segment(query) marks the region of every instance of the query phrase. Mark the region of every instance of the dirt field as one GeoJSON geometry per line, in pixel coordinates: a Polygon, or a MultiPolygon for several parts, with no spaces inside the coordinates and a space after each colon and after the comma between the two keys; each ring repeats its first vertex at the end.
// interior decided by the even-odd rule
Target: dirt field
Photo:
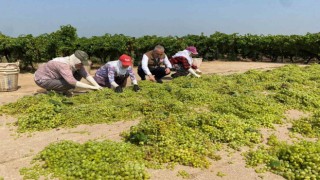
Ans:
{"type": "MultiPolygon", "coordinates": [[[[122,122],[117,122],[110,125],[102,124],[90,126],[86,125],[82,125],[71,129],[58,129],[42,132],[33,133],[30,137],[30,134],[25,134],[18,136],[16,132],[16,128],[7,124],[14,122],[15,118],[0,115],[0,177],[4,177],[5,180],[15,180],[22,179],[19,173],[20,168],[28,166],[32,158],[40,151],[50,143],[62,140],[72,140],[81,143],[91,139],[109,139],[117,141],[121,140],[119,133],[138,123],[138,121],[122,122]]],[[[212,166],[208,169],[201,170],[201,169],[182,166],[178,166],[173,170],[149,170],[152,180],[164,180],[183,179],[177,176],[177,172],[183,169],[192,175],[192,179],[202,180],[217,179],[243,180],[264,179],[269,180],[284,179],[281,177],[270,173],[256,174],[252,168],[246,168],[240,152],[234,152],[230,157],[230,152],[219,152],[223,160],[212,161],[212,166]],[[227,175],[223,177],[217,176],[218,171],[227,175]]],[[[250,69],[259,69],[263,70],[277,68],[286,64],[274,63],[246,62],[231,62],[215,61],[213,62],[203,62],[200,69],[206,74],[210,74],[214,73],[219,74],[242,73],[250,69]]],[[[32,95],[41,90],[33,81],[33,74],[28,73],[24,74],[19,74],[19,90],[11,92],[0,92],[0,105],[14,101],[26,95],[32,95]]],[[[281,139],[288,139],[288,128],[290,125],[280,127],[274,131],[281,139]]],[[[289,117],[294,119],[304,114],[295,111],[288,112],[289,117]]],[[[263,134],[271,134],[270,130],[263,130],[263,134]]],[[[93,70],[91,74],[95,72],[93,70]]]]}

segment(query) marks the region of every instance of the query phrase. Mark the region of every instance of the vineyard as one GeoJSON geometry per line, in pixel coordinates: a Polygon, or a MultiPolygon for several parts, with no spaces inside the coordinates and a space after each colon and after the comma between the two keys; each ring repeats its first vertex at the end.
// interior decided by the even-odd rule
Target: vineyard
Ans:
{"type": "MultiPolygon", "coordinates": [[[[172,169],[179,165],[208,169],[213,163],[223,160],[218,151],[239,151],[244,148],[250,149],[241,155],[246,159],[247,166],[255,168],[257,173],[271,172],[279,175],[287,179],[320,179],[320,146],[319,142],[320,130],[319,112],[320,102],[319,88],[320,78],[320,65],[301,67],[294,65],[289,65],[277,69],[265,71],[251,70],[245,73],[222,76],[218,75],[205,75],[200,79],[188,77],[178,78],[163,84],[156,84],[146,81],[140,83],[142,91],[136,93],[129,87],[121,94],[116,94],[110,89],[95,91],[69,98],[53,93],[28,96],[20,99],[16,102],[7,104],[0,107],[0,114],[15,116],[18,120],[11,125],[17,127],[17,132],[22,134],[42,132],[54,129],[70,128],[85,124],[112,124],[121,121],[138,121],[136,125],[121,133],[122,141],[113,141],[106,139],[91,140],[84,143],[79,143],[72,141],[60,141],[50,144],[34,157],[32,166],[26,167],[20,170],[25,179],[37,179],[41,176],[62,179],[148,179],[153,177],[147,172],[151,169],[167,168],[172,169]],[[273,130],[275,126],[291,124],[290,133],[290,141],[281,141],[275,134],[265,137],[261,130],[266,129],[273,130]],[[286,111],[295,110],[307,115],[296,120],[285,117],[286,111]],[[265,144],[264,139],[269,140],[265,144]]],[[[181,171],[176,175],[184,178],[191,178],[189,171],[181,171]]],[[[217,176],[228,177],[228,175],[218,171],[217,176]]]]}
{"type": "Polygon", "coordinates": [[[24,66],[30,66],[34,68],[34,63],[45,62],[56,57],[70,55],[77,49],[81,49],[89,54],[91,60],[101,63],[117,59],[121,54],[125,53],[131,55],[134,59],[139,60],[144,53],[154,48],[155,44],[160,44],[164,46],[169,57],[188,46],[193,45],[197,47],[200,56],[207,60],[223,59],[234,60],[247,58],[256,61],[262,61],[266,58],[274,62],[284,62],[284,61],[309,63],[312,59],[319,61],[320,49],[320,33],[301,35],[254,35],[250,34],[240,35],[236,33],[232,34],[228,34],[217,32],[208,36],[203,35],[170,36],[164,37],[152,36],[132,37],[121,34],[106,34],[102,36],[94,36],[89,38],[83,37],[78,37],[76,28],[69,25],[65,25],[55,32],[48,34],[43,34],[35,37],[31,35],[20,35],[19,37],[13,38],[0,33],[0,58],[5,57],[7,61],[12,62],[16,61],[17,59],[21,60],[24,66]]]}

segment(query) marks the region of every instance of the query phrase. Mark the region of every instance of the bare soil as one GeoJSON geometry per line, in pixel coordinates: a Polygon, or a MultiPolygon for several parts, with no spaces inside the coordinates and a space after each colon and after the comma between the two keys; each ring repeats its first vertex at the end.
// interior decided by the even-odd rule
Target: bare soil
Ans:
{"type": "MultiPolygon", "coordinates": [[[[60,128],[42,132],[38,132],[31,134],[26,134],[18,135],[15,127],[9,124],[16,121],[15,118],[7,116],[0,116],[0,176],[7,180],[16,180],[23,179],[19,172],[22,167],[30,166],[30,162],[35,155],[50,143],[62,140],[70,140],[82,143],[94,139],[108,139],[116,141],[121,141],[120,133],[139,123],[139,121],[124,121],[111,124],[85,125],[81,125],[75,128],[67,129],[60,128]]],[[[230,152],[225,151],[217,152],[221,155],[222,159],[218,161],[213,161],[209,169],[200,169],[177,165],[174,170],[165,169],[157,170],[150,169],[151,180],[173,180],[182,178],[177,176],[179,170],[185,170],[191,175],[191,179],[204,180],[214,179],[233,180],[253,180],[257,179],[274,180],[283,178],[277,175],[270,173],[256,174],[253,168],[246,168],[245,162],[240,153],[245,150],[230,152]],[[217,176],[218,171],[226,175],[222,177],[217,176]]],[[[234,62],[215,61],[211,62],[203,62],[200,69],[203,71],[203,74],[221,74],[242,73],[251,69],[256,69],[267,70],[287,65],[280,63],[244,62],[234,62]]],[[[34,95],[42,90],[33,82],[33,74],[29,73],[19,74],[18,84],[20,89],[10,92],[0,92],[0,105],[16,101],[20,98],[27,95],[34,95]]],[[[285,126],[280,126],[274,130],[261,130],[266,137],[270,134],[276,132],[276,135],[285,140],[289,139],[288,134],[288,129],[290,125],[285,126]]],[[[305,114],[297,111],[293,110],[286,113],[288,118],[295,119],[305,114]]],[[[95,72],[91,70],[91,75],[95,72]]]]}

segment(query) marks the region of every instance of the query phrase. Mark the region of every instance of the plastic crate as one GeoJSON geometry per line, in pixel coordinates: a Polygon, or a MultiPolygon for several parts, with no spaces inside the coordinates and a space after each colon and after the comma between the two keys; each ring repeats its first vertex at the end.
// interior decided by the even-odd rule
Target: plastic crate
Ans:
{"type": "Polygon", "coordinates": [[[193,58],[193,65],[197,66],[199,68],[201,65],[203,58],[193,58]]]}

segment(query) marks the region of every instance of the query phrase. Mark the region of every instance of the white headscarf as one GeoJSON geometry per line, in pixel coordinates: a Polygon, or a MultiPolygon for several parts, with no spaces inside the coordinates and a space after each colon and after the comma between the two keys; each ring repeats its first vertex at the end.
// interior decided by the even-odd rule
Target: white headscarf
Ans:
{"type": "Polygon", "coordinates": [[[63,57],[54,58],[52,61],[60,62],[63,63],[67,64],[71,66],[71,69],[73,72],[76,71],[75,65],[78,64],[82,63],[81,62],[80,59],[78,59],[73,53],[71,56],[63,57]]]}
{"type": "Polygon", "coordinates": [[[130,66],[126,68],[123,67],[121,61],[119,60],[115,60],[117,61],[111,61],[106,64],[108,64],[112,66],[113,67],[115,67],[115,72],[116,70],[117,75],[124,75],[126,74],[128,69],[130,66]]]}
{"type": "Polygon", "coordinates": [[[180,51],[176,53],[173,57],[173,58],[181,56],[186,58],[187,59],[189,64],[192,65],[193,61],[192,57],[191,56],[191,52],[187,50],[182,50],[184,51],[180,51]]]}

